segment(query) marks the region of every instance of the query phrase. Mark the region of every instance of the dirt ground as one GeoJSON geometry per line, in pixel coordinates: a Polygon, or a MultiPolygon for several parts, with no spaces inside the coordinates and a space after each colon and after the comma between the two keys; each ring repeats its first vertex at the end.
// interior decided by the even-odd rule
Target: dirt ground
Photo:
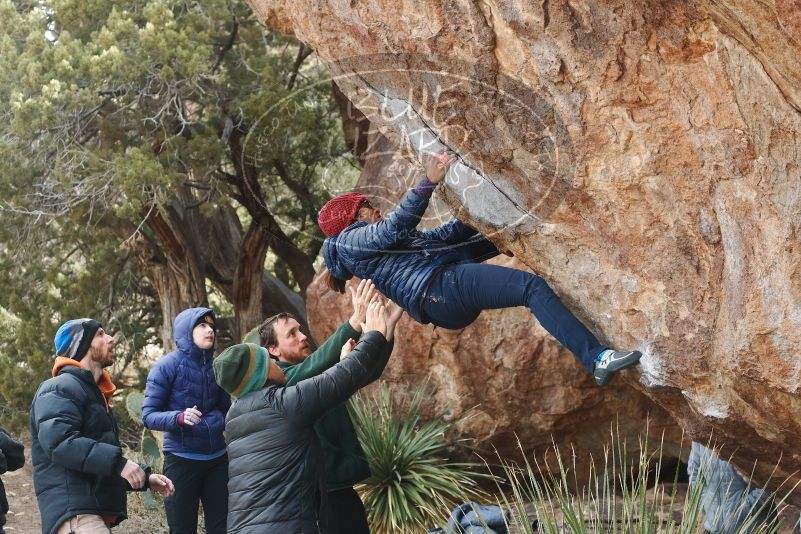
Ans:
{"type": "Polygon", "coordinates": [[[39,533],[40,529],[40,521],[36,497],[33,486],[33,471],[30,459],[30,439],[26,439],[25,444],[25,450],[26,462],[23,468],[16,471],[6,473],[1,476],[5,486],[10,509],[7,515],[7,523],[4,528],[10,534],[22,533],[27,534],[39,533]]]}

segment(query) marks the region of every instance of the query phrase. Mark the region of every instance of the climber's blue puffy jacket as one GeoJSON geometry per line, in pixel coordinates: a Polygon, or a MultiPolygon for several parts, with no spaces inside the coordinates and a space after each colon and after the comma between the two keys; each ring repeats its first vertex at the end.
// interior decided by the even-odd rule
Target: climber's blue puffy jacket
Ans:
{"type": "Polygon", "coordinates": [[[144,425],[151,429],[164,431],[164,452],[212,454],[223,450],[226,446],[223,436],[226,414],[231,405],[230,397],[216,382],[212,365],[214,349],[202,350],[192,342],[192,331],[197,320],[207,314],[214,315],[210,308],[192,308],[183,311],[176,318],[174,324],[174,335],[178,349],[157,361],[148,375],[142,412],[144,425]],[[195,406],[202,414],[201,422],[194,426],[178,424],[178,416],[186,409],[195,406]]]}
{"type": "Polygon", "coordinates": [[[428,205],[430,195],[409,190],[398,207],[383,220],[376,223],[358,222],[350,225],[337,235],[327,238],[323,245],[323,256],[327,267],[333,276],[342,280],[349,280],[354,275],[362,279],[370,279],[384,295],[400,305],[418,322],[429,322],[421,313],[421,302],[432,277],[441,265],[486,260],[487,254],[481,257],[476,254],[477,249],[486,252],[489,247],[496,255],[498,251],[481,236],[471,239],[477,232],[456,219],[429,231],[415,230],[428,205]]]}

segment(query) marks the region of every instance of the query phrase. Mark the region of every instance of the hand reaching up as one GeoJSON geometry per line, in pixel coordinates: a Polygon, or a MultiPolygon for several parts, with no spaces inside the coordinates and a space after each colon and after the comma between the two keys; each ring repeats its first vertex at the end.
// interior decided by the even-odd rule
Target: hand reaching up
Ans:
{"type": "Polygon", "coordinates": [[[372,331],[379,331],[385,338],[387,335],[387,311],[384,305],[376,295],[371,301],[367,309],[365,324],[362,324],[362,331],[365,333],[372,331]]]}
{"type": "Polygon", "coordinates": [[[362,325],[365,321],[367,308],[370,302],[377,292],[377,290],[370,279],[362,279],[356,287],[352,283],[347,286],[351,296],[353,312],[349,320],[350,325],[358,332],[362,332],[362,325]]]}
{"type": "Polygon", "coordinates": [[[405,310],[399,305],[393,301],[389,300],[386,305],[388,311],[387,326],[387,340],[391,341],[394,339],[395,329],[405,310]]]}
{"type": "Polygon", "coordinates": [[[351,353],[356,344],[356,341],[352,339],[348,339],[342,347],[340,355],[340,362],[351,353]]]}
{"type": "Polygon", "coordinates": [[[456,157],[446,151],[444,151],[439,154],[430,154],[426,162],[426,175],[431,183],[436,184],[440,183],[447,173],[451,164],[456,157]]]}

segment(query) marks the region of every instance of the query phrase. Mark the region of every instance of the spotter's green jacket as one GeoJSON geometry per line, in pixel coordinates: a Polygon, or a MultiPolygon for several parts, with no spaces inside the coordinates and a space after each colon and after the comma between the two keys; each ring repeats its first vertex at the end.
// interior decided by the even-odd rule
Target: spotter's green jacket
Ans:
{"type": "MultiPolygon", "coordinates": [[[[314,428],[324,452],[326,485],[328,492],[351,487],[369,477],[370,471],[364,452],[358,439],[345,402],[335,406],[315,424],[314,428]]],[[[305,379],[319,375],[339,362],[342,347],[349,338],[358,341],[361,334],[351,327],[349,321],[345,321],[322,345],[302,362],[295,364],[284,362],[277,363],[286,375],[289,387],[305,379]]],[[[364,385],[374,382],[383,372],[393,348],[395,342],[389,342],[386,351],[364,385]]]]}

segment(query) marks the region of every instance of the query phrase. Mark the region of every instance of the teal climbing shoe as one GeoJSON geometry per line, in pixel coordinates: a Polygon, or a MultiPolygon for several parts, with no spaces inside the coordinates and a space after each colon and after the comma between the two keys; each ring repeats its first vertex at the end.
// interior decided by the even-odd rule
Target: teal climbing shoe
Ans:
{"type": "Polygon", "coordinates": [[[611,381],[615,373],[623,369],[636,365],[642,356],[641,351],[631,351],[627,352],[610,350],[606,350],[600,354],[595,366],[594,375],[596,382],[599,386],[605,386],[611,381]]]}

